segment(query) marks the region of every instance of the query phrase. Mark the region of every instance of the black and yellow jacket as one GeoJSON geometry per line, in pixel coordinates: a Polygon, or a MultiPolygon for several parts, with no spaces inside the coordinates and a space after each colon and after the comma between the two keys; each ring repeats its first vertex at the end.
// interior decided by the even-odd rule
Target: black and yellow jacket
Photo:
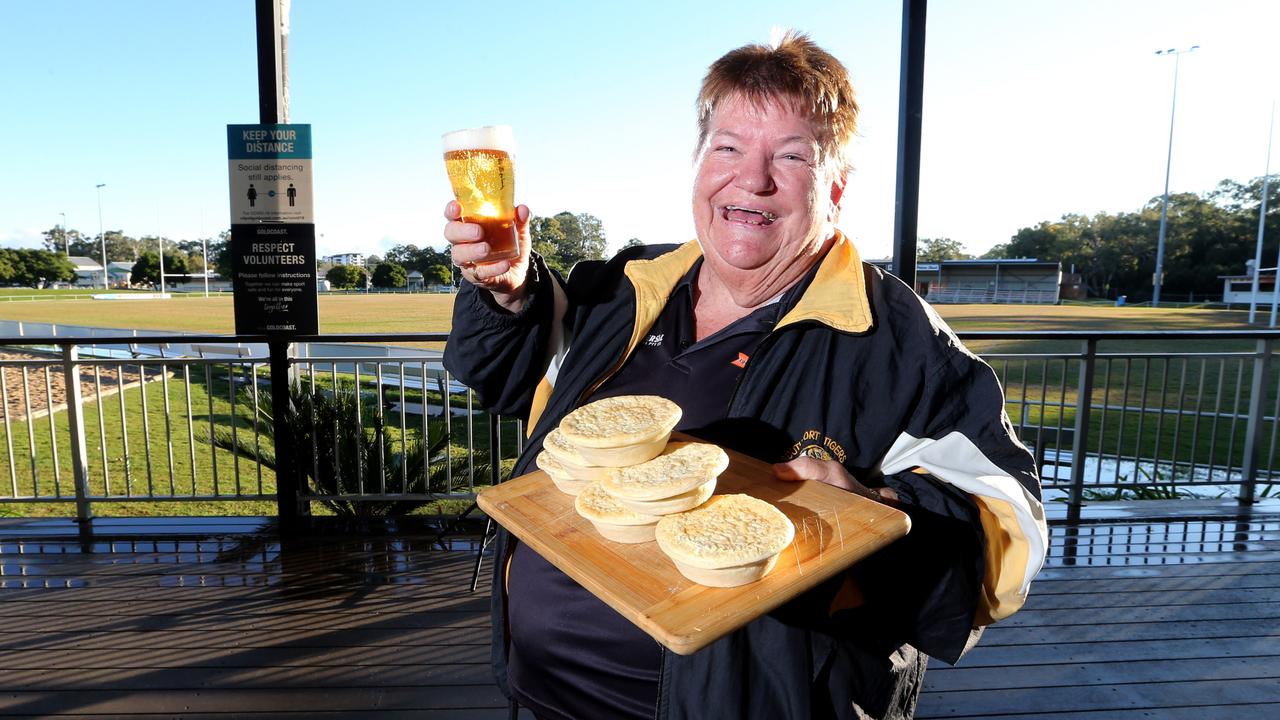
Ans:
{"type": "MultiPolygon", "coordinates": [[[[841,236],[807,281],[808,286],[751,356],[713,441],[774,463],[804,454],[838,460],[865,485],[894,487],[913,523],[909,535],[794,601],[688,657],[664,652],[658,718],[787,718],[910,717],[928,655],[954,663],[977,638],[981,627],[1017,611],[1045,557],[1047,536],[1033,459],[1014,436],[1004,410],[1003,394],[991,369],[965,349],[938,316],[898,279],[862,262],[851,242],[841,236]]],[[[663,308],[673,287],[700,256],[700,247],[694,244],[630,248],[608,262],[580,262],[565,283],[536,258],[530,270],[531,292],[523,312],[513,315],[496,308],[486,293],[466,285],[458,295],[444,364],[492,411],[529,418],[529,440],[514,473],[530,471],[544,435],[624,363],[663,308]]],[[[494,662],[498,684],[506,691],[502,561],[494,564],[494,662]]],[[[496,557],[505,558],[512,538],[502,537],[496,557]]]]}

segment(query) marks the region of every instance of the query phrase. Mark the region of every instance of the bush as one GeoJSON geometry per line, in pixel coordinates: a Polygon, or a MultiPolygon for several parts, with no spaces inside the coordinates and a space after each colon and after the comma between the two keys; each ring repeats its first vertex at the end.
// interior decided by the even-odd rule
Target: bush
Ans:
{"type": "MultiPolygon", "coordinates": [[[[291,388],[292,411],[287,423],[300,464],[299,470],[308,491],[322,497],[320,501],[341,518],[362,518],[403,515],[427,503],[429,499],[385,500],[346,499],[343,495],[398,493],[422,495],[447,493],[449,476],[464,476],[468,469],[467,452],[448,453],[450,440],[443,420],[429,420],[428,433],[434,440],[429,447],[424,445],[420,431],[410,428],[402,442],[388,433],[384,419],[379,416],[377,394],[357,393],[352,383],[340,383],[336,392],[318,386],[313,393],[300,387],[291,388]]],[[[271,389],[259,389],[258,422],[263,439],[255,444],[252,439],[233,437],[229,429],[215,432],[214,444],[275,470],[274,440],[277,430],[272,415],[271,389]]],[[[489,452],[475,449],[471,461],[479,477],[489,473],[489,452]]],[[[253,409],[252,399],[247,393],[242,407],[253,409]]]]}

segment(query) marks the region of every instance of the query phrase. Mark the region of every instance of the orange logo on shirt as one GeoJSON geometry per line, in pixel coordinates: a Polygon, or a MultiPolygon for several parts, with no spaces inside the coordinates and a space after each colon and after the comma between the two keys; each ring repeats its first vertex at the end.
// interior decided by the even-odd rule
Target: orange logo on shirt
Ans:
{"type": "Polygon", "coordinates": [[[741,368],[745,368],[746,364],[750,357],[744,353],[739,352],[736,360],[731,361],[731,364],[737,367],[741,368]]]}

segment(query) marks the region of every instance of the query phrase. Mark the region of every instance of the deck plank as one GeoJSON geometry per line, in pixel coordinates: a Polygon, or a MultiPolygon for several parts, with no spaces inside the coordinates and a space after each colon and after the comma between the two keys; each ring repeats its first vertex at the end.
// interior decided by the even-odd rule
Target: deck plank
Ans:
{"type": "Polygon", "coordinates": [[[206,536],[195,523],[166,524],[157,529],[175,535],[147,537],[147,523],[108,523],[111,539],[58,535],[37,522],[22,527],[0,522],[0,614],[12,629],[0,635],[0,717],[101,717],[232,718],[275,717],[364,718],[429,717],[462,720],[506,720],[508,709],[491,676],[488,574],[483,572],[478,592],[470,592],[474,550],[444,550],[431,536],[319,537],[282,543],[272,529],[249,523],[214,523],[206,536]]]}
{"type": "MultiPolygon", "coordinates": [[[[82,538],[73,523],[20,522],[0,520],[0,613],[9,627],[0,637],[0,717],[178,718],[187,720],[276,718],[506,720],[507,706],[489,676],[488,566],[476,594],[469,591],[475,554],[425,534],[375,537],[328,536],[281,544],[272,524],[243,519],[95,522],[95,535],[82,538]]],[[[1280,519],[1272,515],[1255,519],[1137,518],[1051,527],[1050,558],[1022,612],[993,627],[956,667],[931,662],[917,717],[1057,720],[1216,719],[1280,716],[1280,519]]]]}
{"type": "Polygon", "coordinates": [[[979,644],[954,667],[934,661],[927,673],[917,718],[1097,720],[1152,718],[1224,720],[1228,718],[1276,716],[1280,707],[1280,524],[1273,515],[1257,519],[1136,521],[1074,526],[1059,523],[1051,527],[1050,557],[1022,611],[988,629],[979,644]]]}

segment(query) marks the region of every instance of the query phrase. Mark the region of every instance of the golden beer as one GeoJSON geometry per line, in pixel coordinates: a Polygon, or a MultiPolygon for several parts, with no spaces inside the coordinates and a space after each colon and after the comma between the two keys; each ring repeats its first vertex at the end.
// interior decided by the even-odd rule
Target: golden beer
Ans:
{"type": "Polygon", "coordinates": [[[519,257],[519,248],[515,224],[513,153],[514,142],[510,126],[489,126],[445,134],[444,139],[444,157],[447,173],[456,198],[462,209],[462,220],[483,227],[483,240],[491,251],[479,262],[488,262],[519,257]]]}

